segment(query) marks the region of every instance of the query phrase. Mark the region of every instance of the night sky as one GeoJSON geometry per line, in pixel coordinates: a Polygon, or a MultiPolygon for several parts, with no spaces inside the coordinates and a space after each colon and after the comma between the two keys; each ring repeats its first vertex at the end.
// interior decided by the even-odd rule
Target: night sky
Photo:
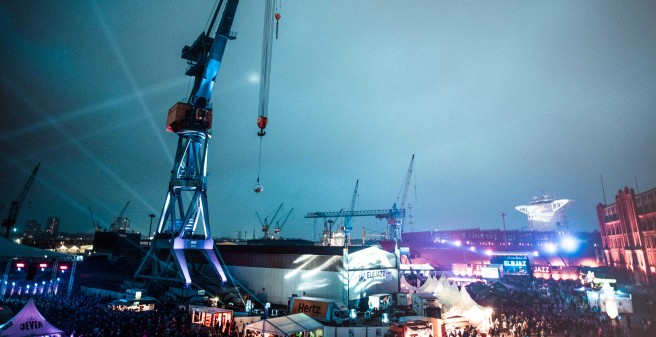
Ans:
{"type": "MultiPolygon", "coordinates": [[[[255,195],[260,140],[256,133],[264,1],[241,1],[233,27],[239,38],[228,43],[213,94],[214,124],[208,163],[208,200],[213,236],[232,236],[238,231],[261,235],[256,213],[267,216],[284,202],[282,214],[294,209],[282,232],[283,236],[310,239],[321,234],[322,223],[303,218],[307,212],[349,210],[356,179],[360,182],[355,210],[387,209],[400,200],[411,157],[416,156],[407,201],[412,219],[404,231],[502,227],[499,211],[505,211],[508,229],[527,227],[527,217],[513,208],[545,193],[577,201],[567,211],[573,229],[590,231],[598,228],[594,206],[603,201],[602,176],[608,204],[624,186],[644,191],[656,186],[656,1],[514,1],[492,2],[448,1],[282,1],[279,37],[273,44],[268,134],[263,138],[260,180],[266,191],[255,195]]],[[[61,217],[61,232],[92,232],[91,207],[94,219],[106,228],[129,200],[125,215],[131,219],[133,229],[148,232],[150,212],[159,215],[166,195],[178,136],[165,131],[166,112],[175,102],[186,99],[192,86],[179,52],[205,30],[215,4],[211,1],[2,1],[0,5],[0,97],[4,110],[0,117],[0,216],[6,218],[11,201],[17,198],[35,164],[42,164],[17,221],[20,229],[28,218],[43,224],[49,216],[61,217]]],[[[368,232],[384,232],[385,223],[372,218],[354,218],[354,239],[365,226],[368,232]]]]}

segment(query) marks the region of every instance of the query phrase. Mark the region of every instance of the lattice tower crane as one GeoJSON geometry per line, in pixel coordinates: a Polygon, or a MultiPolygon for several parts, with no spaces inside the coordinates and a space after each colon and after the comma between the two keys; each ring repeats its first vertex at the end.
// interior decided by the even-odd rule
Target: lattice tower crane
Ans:
{"type": "Polygon", "coordinates": [[[227,0],[223,7],[224,0],[220,0],[207,31],[201,33],[191,46],[185,46],[182,50],[181,57],[186,60],[189,67],[185,74],[194,78],[193,87],[186,102],[178,102],[169,110],[166,126],[167,131],[177,133],[178,143],[168,191],[151,248],[135,273],[135,277],[141,277],[162,280],[183,281],[186,288],[191,286],[192,281],[189,266],[192,262],[187,262],[186,252],[200,251],[223,284],[227,281],[224,271],[220,264],[218,251],[211,236],[207,197],[207,160],[209,140],[211,135],[213,109],[210,102],[215,80],[218,74],[227,42],[235,38],[235,34],[231,30],[239,0],[227,0]],[[215,21],[222,7],[223,11],[214,39],[210,36],[215,21]],[[150,264],[150,274],[145,272],[150,264]]]}

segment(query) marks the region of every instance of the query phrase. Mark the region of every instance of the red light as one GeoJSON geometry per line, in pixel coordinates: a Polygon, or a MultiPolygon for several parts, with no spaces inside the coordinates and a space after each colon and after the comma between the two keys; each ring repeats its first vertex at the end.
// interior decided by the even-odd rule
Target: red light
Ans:
{"type": "Polygon", "coordinates": [[[69,268],[67,266],[63,265],[59,267],[61,271],[62,270],[66,270],[69,268]]]}
{"type": "Polygon", "coordinates": [[[16,264],[17,268],[24,268],[25,266],[25,264],[23,263],[18,263],[16,264]]]}
{"type": "Polygon", "coordinates": [[[46,263],[43,263],[39,264],[39,267],[42,268],[46,268],[47,266],[47,264],[46,263]]]}

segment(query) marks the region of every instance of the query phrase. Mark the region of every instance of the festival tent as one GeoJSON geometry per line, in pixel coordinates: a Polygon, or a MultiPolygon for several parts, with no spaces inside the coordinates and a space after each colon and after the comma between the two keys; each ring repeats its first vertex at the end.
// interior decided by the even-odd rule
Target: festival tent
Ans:
{"type": "Polygon", "coordinates": [[[457,304],[458,304],[460,293],[458,288],[455,284],[451,284],[447,281],[442,291],[438,295],[439,302],[445,307],[449,308],[457,304]]]}
{"type": "Polygon", "coordinates": [[[62,336],[63,331],[53,326],[45,320],[34,304],[33,300],[31,298],[20,312],[14,316],[11,320],[1,325],[0,326],[0,337],[42,337],[58,337],[62,336]]]}
{"type": "Polygon", "coordinates": [[[460,295],[458,304],[463,311],[463,316],[467,318],[474,325],[478,327],[481,323],[485,322],[489,322],[491,320],[492,310],[484,307],[478,304],[473,300],[468,292],[465,287],[461,287],[460,295]]]}
{"type": "Polygon", "coordinates": [[[427,293],[432,293],[437,285],[437,279],[435,279],[431,274],[426,280],[423,284],[419,287],[418,292],[427,293]]]}
{"type": "Polygon", "coordinates": [[[249,332],[265,334],[270,334],[283,337],[291,336],[298,333],[311,332],[316,336],[316,331],[319,330],[323,331],[323,325],[305,314],[301,313],[285,316],[266,319],[247,324],[244,329],[246,331],[245,335],[248,336],[249,332]]]}
{"type": "Polygon", "coordinates": [[[470,308],[476,305],[475,301],[471,298],[471,296],[466,289],[466,287],[462,286],[464,287],[461,287],[457,305],[458,304],[463,310],[471,309],[470,308]]]}
{"type": "Polygon", "coordinates": [[[402,292],[413,293],[417,291],[417,287],[414,286],[409,283],[406,279],[404,275],[401,275],[400,285],[401,291],[402,292]]]}

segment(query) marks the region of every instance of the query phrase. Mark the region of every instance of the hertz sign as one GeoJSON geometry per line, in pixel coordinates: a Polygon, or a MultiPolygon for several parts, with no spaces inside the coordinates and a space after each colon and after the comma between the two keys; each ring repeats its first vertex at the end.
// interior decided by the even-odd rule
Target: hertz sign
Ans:
{"type": "Polygon", "coordinates": [[[328,311],[329,303],[309,300],[295,299],[294,304],[292,310],[292,314],[303,313],[311,317],[320,318],[325,318],[328,311]]]}

